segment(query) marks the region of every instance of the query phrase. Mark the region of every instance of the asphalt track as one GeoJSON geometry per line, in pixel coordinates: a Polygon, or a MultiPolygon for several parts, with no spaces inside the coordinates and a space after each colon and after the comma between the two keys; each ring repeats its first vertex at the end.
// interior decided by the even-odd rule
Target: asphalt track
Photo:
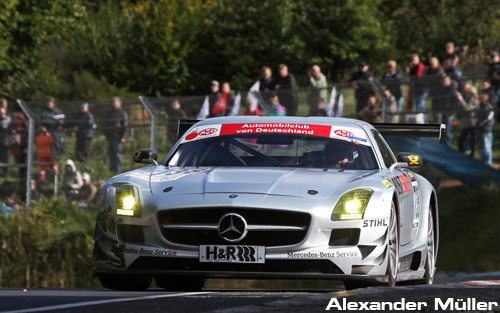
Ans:
{"type": "Polygon", "coordinates": [[[353,311],[363,307],[374,308],[381,302],[385,302],[385,309],[380,311],[394,312],[405,306],[411,310],[411,303],[421,306],[419,311],[428,312],[447,312],[462,311],[462,306],[466,304],[465,311],[476,312],[500,312],[500,280],[483,280],[454,283],[410,286],[378,287],[346,291],[340,288],[328,290],[237,290],[207,289],[200,292],[166,292],[159,289],[151,289],[146,292],[123,292],[95,289],[0,289],[0,313],[61,312],[79,313],[98,312],[145,312],[149,313],[164,312],[217,312],[221,313],[230,312],[260,313],[265,312],[323,312],[331,304],[330,311],[353,311]],[[339,307],[344,302],[351,307],[339,307]]]}

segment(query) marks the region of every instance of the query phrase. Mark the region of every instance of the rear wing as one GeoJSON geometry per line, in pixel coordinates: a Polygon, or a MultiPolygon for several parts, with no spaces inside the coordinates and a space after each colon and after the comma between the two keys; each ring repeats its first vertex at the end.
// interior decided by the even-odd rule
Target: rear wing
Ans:
{"type": "MultiPolygon", "coordinates": [[[[374,123],[370,125],[373,125],[383,136],[394,136],[417,137],[433,137],[439,139],[439,143],[443,143],[446,137],[446,124],[419,124],[397,123],[374,123]]],[[[190,120],[180,119],[178,126],[178,138],[182,137],[183,134],[192,126],[200,120],[190,120]]]]}
{"type": "Polygon", "coordinates": [[[416,137],[431,137],[438,138],[440,144],[444,143],[446,136],[446,124],[419,124],[397,123],[374,123],[372,124],[383,136],[393,136],[416,137]]]}
{"type": "Polygon", "coordinates": [[[180,119],[178,124],[177,137],[179,140],[189,128],[198,122],[200,121],[198,120],[192,120],[180,119]]]}

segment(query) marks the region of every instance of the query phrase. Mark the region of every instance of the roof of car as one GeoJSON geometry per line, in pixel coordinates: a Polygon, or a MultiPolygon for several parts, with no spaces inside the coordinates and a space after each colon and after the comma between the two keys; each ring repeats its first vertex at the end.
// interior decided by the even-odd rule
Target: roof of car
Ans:
{"type": "Polygon", "coordinates": [[[207,119],[198,123],[197,126],[222,124],[245,123],[283,123],[302,124],[323,125],[344,126],[368,128],[373,128],[373,126],[366,122],[360,120],[347,118],[333,117],[297,117],[291,116],[279,117],[263,116],[265,117],[257,116],[228,116],[224,117],[219,117],[207,119]]]}

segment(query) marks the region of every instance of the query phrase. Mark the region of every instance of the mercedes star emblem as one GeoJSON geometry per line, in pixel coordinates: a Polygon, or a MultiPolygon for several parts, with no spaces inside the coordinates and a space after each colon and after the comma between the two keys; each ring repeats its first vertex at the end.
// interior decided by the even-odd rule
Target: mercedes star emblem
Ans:
{"type": "Polygon", "coordinates": [[[223,215],[219,221],[218,226],[218,231],[221,238],[229,242],[238,242],[244,239],[247,234],[247,224],[245,220],[241,215],[234,213],[230,213],[223,215]]]}

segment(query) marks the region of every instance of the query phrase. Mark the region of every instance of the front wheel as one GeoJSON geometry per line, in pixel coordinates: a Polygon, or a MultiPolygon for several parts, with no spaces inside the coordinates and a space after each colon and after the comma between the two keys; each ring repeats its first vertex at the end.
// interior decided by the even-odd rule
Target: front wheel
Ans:
{"type": "Polygon", "coordinates": [[[431,284],[433,283],[435,267],[435,245],[434,226],[432,212],[433,211],[429,210],[428,219],[427,244],[427,255],[425,267],[424,281],[422,282],[425,284],[431,284]]]}
{"type": "Polygon", "coordinates": [[[392,202],[391,209],[391,213],[389,225],[389,236],[387,245],[388,249],[388,258],[386,274],[388,279],[386,286],[395,286],[397,280],[399,257],[399,234],[398,219],[394,202],[392,202]]]}

